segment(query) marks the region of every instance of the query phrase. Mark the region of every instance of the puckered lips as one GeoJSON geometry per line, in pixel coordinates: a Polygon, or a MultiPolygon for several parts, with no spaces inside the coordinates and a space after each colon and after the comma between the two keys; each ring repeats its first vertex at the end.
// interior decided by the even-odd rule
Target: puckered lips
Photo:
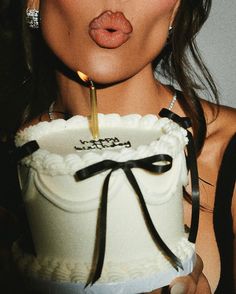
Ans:
{"type": "Polygon", "coordinates": [[[89,26],[89,34],[93,41],[99,46],[103,48],[114,49],[119,47],[125,43],[129,38],[133,30],[131,23],[127,19],[122,12],[105,11],[100,15],[92,20],[89,26]]]}

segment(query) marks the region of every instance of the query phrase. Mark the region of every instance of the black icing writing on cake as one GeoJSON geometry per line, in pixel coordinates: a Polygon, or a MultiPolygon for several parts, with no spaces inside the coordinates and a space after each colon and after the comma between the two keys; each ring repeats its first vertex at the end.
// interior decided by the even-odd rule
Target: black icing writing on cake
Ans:
{"type": "Polygon", "coordinates": [[[77,151],[96,150],[100,150],[114,148],[130,148],[131,146],[131,145],[130,141],[122,142],[116,137],[112,137],[114,138],[103,138],[95,140],[79,140],[79,144],[76,146],[74,146],[74,149],[77,151]]]}

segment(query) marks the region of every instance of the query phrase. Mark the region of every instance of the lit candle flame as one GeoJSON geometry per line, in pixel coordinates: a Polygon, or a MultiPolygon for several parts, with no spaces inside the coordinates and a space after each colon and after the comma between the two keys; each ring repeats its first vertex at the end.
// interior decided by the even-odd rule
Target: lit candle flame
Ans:
{"type": "Polygon", "coordinates": [[[83,80],[85,82],[89,82],[89,77],[82,72],[78,71],[77,72],[77,73],[81,80],[83,80]]]}
{"type": "Polygon", "coordinates": [[[98,118],[97,106],[97,102],[96,89],[93,82],[88,76],[83,73],[79,71],[77,71],[78,76],[79,76],[84,82],[89,83],[90,93],[91,114],[90,122],[90,126],[93,138],[96,139],[98,139],[99,135],[98,118]]]}

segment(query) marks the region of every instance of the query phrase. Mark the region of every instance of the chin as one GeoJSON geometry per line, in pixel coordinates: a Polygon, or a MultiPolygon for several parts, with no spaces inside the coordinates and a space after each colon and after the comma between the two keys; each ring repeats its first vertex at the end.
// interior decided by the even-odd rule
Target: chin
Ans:
{"type": "Polygon", "coordinates": [[[98,71],[96,72],[91,74],[90,78],[96,83],[101,85],[105,85],[114,84],[121,82],[129,78],[129,75],[123,75],[125,74],[120,75],[116,72],[110,71],[98,71]]]}
{"type": "Polygon", "coordinates": [[[76,48],[78,49],[73,52],[68,51],[67,54],[59,55],[58,53],[58,57],[71,71],[75,72],[79,71],[87,75],[93,81],[98,84],[105,85],[118,83],[128,79],[136,74],[142,67],[142,63],[137,63],[133,62],[127,54],[122,54],[112,51],[101,51],[100,49],[95,51],[89,52],[89,54],[80,48],[76,48]],[[70,57],[73,56],[73,58],[70,57]]]}
{"type": "Polygon", "coordinates": [[[133,73],[130,72],[125,65],[119,62],[112,62],[108,59],[104,60],[104,61],[98,58],[97,58],[93,63],[91,59],[90,62],[87,62],[86,67],[82,65],[78,65],[79,70],[83,72],[90,77],[90,79],[94,81],[94,82],[102,85],[118,83],[129,78],[133,73]]]}

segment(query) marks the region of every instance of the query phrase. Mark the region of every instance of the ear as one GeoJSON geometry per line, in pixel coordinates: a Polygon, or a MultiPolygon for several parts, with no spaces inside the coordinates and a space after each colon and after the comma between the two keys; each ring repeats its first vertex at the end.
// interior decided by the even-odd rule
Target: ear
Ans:
{"type": "Polygon", "coordinates": [[[27,0],[26,3],[27,4],[26,7],[30,9],[34,9],[38,10],[39,9],[40,1],[41,0],[27,0]]]}
{"type": "Polygon", "coordinates": [[[172,27],[175,19],[175,17],[177,13],[180,3],[181,0],[177,0],[174,6],[173,11],[171,16],[170,21],[169,27],[172,27]]]}

